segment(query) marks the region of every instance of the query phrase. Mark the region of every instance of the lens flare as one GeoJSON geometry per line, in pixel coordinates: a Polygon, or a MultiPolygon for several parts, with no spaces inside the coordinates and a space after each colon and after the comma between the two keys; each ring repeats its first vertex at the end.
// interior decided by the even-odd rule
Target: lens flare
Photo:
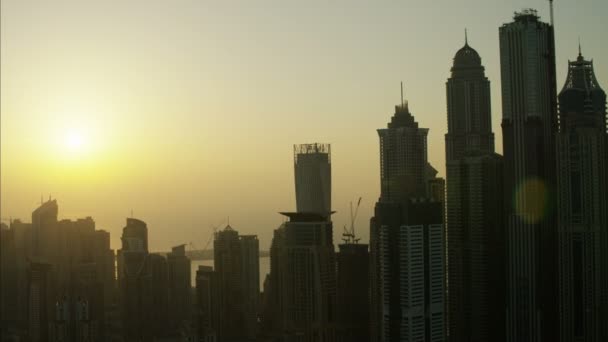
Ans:
{"type": "Polygon", "coordinates": [[[523,221],[529,224],[535,224],[540,222],[545,218],[548,207],[548,190],[544,181],[537,178],[531,178],[522,182],[517,189],[514,196],[514,201],[515,211],[518,217],[523,221]]]}

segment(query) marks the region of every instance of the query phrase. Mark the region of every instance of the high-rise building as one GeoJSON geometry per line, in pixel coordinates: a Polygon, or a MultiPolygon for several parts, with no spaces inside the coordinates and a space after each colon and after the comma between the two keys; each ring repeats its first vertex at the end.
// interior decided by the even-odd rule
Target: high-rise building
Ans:
{"type": "Polygon", "coordinates": [[[595,76],[593,62],[584,59],[579,49],[579,54],[577,59],[568,63],[568,75],[564,86],[559,95],[560,121],[560,129],[557,138],[558,219],[559,243],[559,295],[561,341],[608,341],[608,335],[608,245],[608,143],[606,109],[606,94],[601,88],[595,76]]]}
{"type": "Polygon", "coordinates": [[[281,213],[290,219],[276,231],[273,241],[274,246],[271,273],[276,285],[273,289],[277,291],[277,307],[275,312],[278,330],[276,333],[285,341],[319,342],[324,341],[331,342],[336,340],[336,270],[332,223],[328,214],[323,214],[304,212],[302,213],[281,213]]]}
{"type": "Polygon", "coordinates": [[[428,197],[444,197],[430,192],[429,177],[436,177],[427,161],[427,139],[428,129],[420,128],[409,110],[407,101],[399,105],[387,128],[377,130],[380,137],[381,194],[375,208],[375,212],[370,224],[370,336],[372,341],[445,341],[444,297],[443,202],[428,197]]]}
{"type": "Polygon", "coordinates": [[[118,252],[118,276],[120,309],[122,317],[122,325],[123,337],[128,341],[149,340],[165,336],[167,332],[168,290],[167,260],[161,255],[148,253],[147,247],[148,243],[147,239],[148,233],[146,222],[133,218],[127,218],[127,225],[123,228],[122,241],[122,247],[118,252]]]}
{"type": "Polygon", "coordinates": [[[514,21],[499,28],[503,119],[502,120],[505,182],[506,233],[507,291],[506,334],[508,342],[555,341],[559,340],[557,292],[557,229],[555,219],[555,136],[557,129],[554,34],[552,25],[541,22],[535,10],[525,10],[515,14],[514,21]]]}
{"type": "Polygon", "coordinates": [[[369,331],[369,253],[367,244],[360,244],[353,241],[345,241],[345,243],[339,245],[339,251],[336,256],[337,272],[337,321],[339,341],[348,342],[369,342],[370,338],[369,331]]]}
{"type": "Polygon", "coordinates": [[[218,338],[220,311],[220,307],[219,298],[221,298],[221,289],[217,273],[213,271],[213,268],[209,266],[199,266],[196,275],[196,328],[199,341],[204,342],[217,342],[218,338]]]}
{"type": "Polygon", "coordinates": [[[52,266],[47,264],[32,262],[28,265],[27,278],[27,340],[34,342],[43,342],[50,341],[50,335],[49,328],[54,313],[51,306],[52,297],[50,282],[50,271],[52,266]]]}
{"type": "Polygon", "coordinates": [[[447,182],[446,224],[448,281],[447,298],[448,337],[450,342],[489,341],[494,342],[504,340],[504,242],[502,186],[503,182],[502,157],[496,154],[494,148],[494,136],[491,125],[490,82],[485,75],[480,56],[468,43],[465,36],[465,45],[455,54],[451,75],[446,84],[447,92],[447,104],[448,132],[445,137],[447,182]]]}
{"type": "Polygon", "coordinates": [[[259,261],[259,241],[256,235],[240,235],[242,275],[242,282],[244,297],[243,299],[245,331],[251,336],[257,336],[258,332],[258,320],[260,289],[260,283],[259,278],[260,274],[259,261]]]}
{"type": "Polygon", "coordinates": [[[330,144],[308,144],[294,145],[294,160],[295,180],[296,204],[298,212],[327,213],[331,212],[331,161],[330,144]]]}
{"type": "Polygon", "coordinates": [[[238,232],[229,225],[222,230],[216,233],[214,241],[214,269],[217,274],[220,288],[220,323],[218,337],[220,341],[243,341],[255,338],[257,333],[257,305],[259,294],[259,245],[256,236],[239,236],[238,232]]]}
{"type": "Polygon", "coordinates": [[[191,264],[190,259],[186,256],[185,245],[180,245],[172,248],[171,252],[167,254],[169,310],[170,329],[173,334],[179,333],[184,327],[190,319],[191,315],[191,264]]]}

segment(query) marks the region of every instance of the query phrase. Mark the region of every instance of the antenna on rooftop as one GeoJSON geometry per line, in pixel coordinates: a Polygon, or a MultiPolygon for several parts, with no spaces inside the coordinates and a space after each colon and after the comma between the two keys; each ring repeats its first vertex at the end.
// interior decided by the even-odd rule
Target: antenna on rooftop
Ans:
{"type": "Polygon", "coordinates": [[[549,0],[550,6],[550,22],[552,27],[554,27],[554,15],[553,4],[553,0],[549,0]]]}
{"type": "Polygon", "coordinates": [[[468,45],[468,35],[467,28],[465,28],[465,45],[468,45]]]}
{"type": "Polygon", "coordinates": [[[403,82],[401,82],[401,105],[403,108],[404,104],[403,89],[403,82]]]}

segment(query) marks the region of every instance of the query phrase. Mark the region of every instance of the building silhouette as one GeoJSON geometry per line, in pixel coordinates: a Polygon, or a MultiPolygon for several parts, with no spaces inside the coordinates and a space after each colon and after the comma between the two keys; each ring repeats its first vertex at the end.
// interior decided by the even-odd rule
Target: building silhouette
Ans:
{"type": "Polygon", "coordinates": [[[541,22],[535,10],[525,10],[515,14],[513,22],[505,24],[499,28],[503,118],[502,119],[505,183],[507,276],[506,335],[509,342],[548,341],[558,341],[557,268],[557,232],[554,211],[555,205],[555,135],[557,128],[554,34],[552,25],[541,22]]]}
{"type": "Polygon", "coordinates": [[[349,342],[369,342],[370,338],[369,331],[369,253],[367,244],[360,244],[353,241],[345,241],[345,243],[339,245],[339,251],[336,257],[337,263],[337,320],[339,341],[349,342]]]}
{"type": "Polygon", "coordinates": [[[327,213],[331,211],[331,162],[330,153],[331,149],[329,144],[308,144],[294,145],[294,161],[296,202],[297,212],[327,213]]]}
{"type": "Polygon", "coordinates": [[[329,144],[297,145],[294,149],[297,212],[281,212],[288,220],[275,230],[270,251],[271,271],[264,284],[262,334],[266,338],[288,342],[293,341],[311,342],[318,341],[337,341],[336,260],[333,242],[333,225],[331,221],[331,183],[330,150],[329,144]]]}
{"type": "Polygon", "coordinates": [[[196,311],[195,315],[197,336],[199,341],[206,342],[217,342],[219,329],[221,289],[217,273],[213,271],[213,268],[209,266],[199,266],[196,272],[196,311]]]}
{"type": "Polygon", "coordinates": [[[380,140],[381,194],[370,223],[370,332],[372,341],[445,341],[444,292],[443,202],[431,199],[428,183],[435,174],[427,161],[427,139],[428,129],[420,128],[409,110],[407,102],[397,106],[388,128],[378,130],[380,140]]]}
{"type": "Polygon", "coordinates": [[[191,308],[192,304],[191,297],[191,264],[190,259],[186,256],[185,245],[180,245],[172,248],[171,252],[167,254],[168,286],[168,295],[170,330],[172,334],[177,335],[184,330],[190,321],[191,317],[191,308]]]}
{"type": "Polygon", "coordinates": [[[123,337],[127,341],[146,341],[166,336],[168,332],[168,294],[167,290],[168,284],[167,261],[162,255],[148,253],[148,231],[146,223],[134,218],[127,218],[127,224],[123,229],[122,240],[122,247],[118,252],[118,270],[119,298],[123,337]]]}
{"type": "Polygon", "coordinates": [[[560,129],[557,138],[558,218],[559,242],[559,304],[561,341],[608,341],[608,293],[608,220],[608,144],[606,112],[606,94],[601,88],[595,76],[593,62],[584,59],[579,48],[579,55],[575,61],[569,61],[567,78],[564,86],[559,95],[560,121],[560,129]]]}
{"type": "Polygon", "coordinates": [[[447,182],[446,225],[448,277],[447,313],[449,342],[485,341],[500,341],[504,339],[504,235],[502,185],[504,180],[502,158],[495,153],[491,119],[490,83],[485,74],[479,54],[469,45],[465,36],[465,44],[455,55],[450,77],[446,83],[448,131],[445,137],[447,182]]]}
{"type": "Polygon", "coordinates": [[[215,233],[214,246],[214,269],[218,279],[220,291],[220,303],[218,341],[245,341],[255,339],[257,332],[257,305],[259,297],[259,244],[256,236],[239,236],[238,232],[228,225],[224,229],[215,233]]]}

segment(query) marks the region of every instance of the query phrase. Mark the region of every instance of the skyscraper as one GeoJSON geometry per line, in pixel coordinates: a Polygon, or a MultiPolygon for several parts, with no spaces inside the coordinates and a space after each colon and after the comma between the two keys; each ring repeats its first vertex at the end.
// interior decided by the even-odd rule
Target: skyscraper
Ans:
{"type": "Polygon", "coordinates": [[[450,342],[489,341],[496,342],[504,339],[504,242],[502,186],[503,182],[502,157],[494,153],[494,136],[491,127],[490,82],[486,77],[479,54],[469,45],[465,36],[465,45],[455,54],[451,75],[446,84],[447,94],[447,104],[448,132],[445,137],[446,144],[447,198],[447,225],[446,229],[447,247],[448,280],[447,299],[448,333],[450,342]]]}
{"type": "Polygon", "coordinates": [[[294,145],[294,159],[296,202],[297,212],[328,213],[331,211],[331,169],[330,148],[330,144],[308,144],[294,145]]]}
{"type": "Polygon", "coordinates": [[[371,303],[370,310],[370,332],[372,341],[445,341],[444,294],[443,203],[430,198],[429,172],[432,168],[427,161],[427,139],[428,129],[420,128],[409,110],[407,102],[395,107],[395,113],[386,129],[379,129],[380,143],[381,195],[370,223],[370,282],[371,303]]]}
{"type": "Polygon", "coordinates": [[[168,277],[168,294],[170,329],[173,334],[179,333],[185,324],[190,321],[191,313],[191,264],[190,259],[186,256],[185,245],[180,245],[172,248],[172,251],[167,255],[168,277]]]}
{"type": "Polygon", "coordinates": [[[168,287],[167,261],[163,256],[156,254],[150,254],[147,249],[148,243],[147,239],[148,231],[146,223],[134,218],[127,218],[127,225],[123,228],[122,241],[122,247],[118,252],[118,268],[119,300],[121,309],[123,337],[127,340],[149,340],[160,337],[164,337],[167,333],[168,287]]]}
{"type": "Polygon", "coordinates": [[[606,94],[601,88],[595,76],[593,62],[585,60],[579,49],[579,54],[576,60],[568,63],[568,75],[564,86],[559,95],[560,121],[560,129],[557,138],[557,153],[559,257],[559,295],[561,341],[604,341],[608,340],[608,261],[608,143],[606,111],[606,94]]]}
{"type": "Polygon", "coordinates": [[[255,338],[257,331],[257,305],[259,294],[259,246],[256,236],[241,236],[228,224],[224,229],[216,233],[214,241],[214,268],[218,278],[220,289],[219,331],[218,336],[221,341],[242,341],[255,338]]]}
{"type": "Polygon", "coordinates": [[[352,241],[347,241],[339,246],[339,251],[337,255],[337,318],[339,333],[339,341],[348,342],[369,342],[369,253],[367,244],[359,244],[352,241]]]}
{"type": "Polygon", "coordinates": [[[502,117],[505,184],[507,276],[507,317],[506,322],[507,342],[558,341],[557,274],[557,231],[554,217],[555,197],[555,135],[557,128],[554,33],[552,25],[541,22],[535,10],[525,10],[515,14],[514,21],[499,28],[503,119],[502,117]]]}
{"type": "Polygon", "coordinates": [[[275,233],[273,242],[276,246],[272,256],[272,262],[271,276],[276,279],[276,288],[279,308],[274,312],[279,322],[277,334],[282,337],[284,341],[291,342],[302,341],[307,342],[336,341],[336,272],[335,255],[333,243],[333,227],[328,214],[310,213],[280,213],[289,218],[275,233]]]}
{"type": "Polygon", "coordinates": [[[218,330],[219,332],[220,307],[221,289],[217,273],[209,266],[199,266],[196,272],[196,324],[198,339],[203,342],[217,342],[218,330]]]}

